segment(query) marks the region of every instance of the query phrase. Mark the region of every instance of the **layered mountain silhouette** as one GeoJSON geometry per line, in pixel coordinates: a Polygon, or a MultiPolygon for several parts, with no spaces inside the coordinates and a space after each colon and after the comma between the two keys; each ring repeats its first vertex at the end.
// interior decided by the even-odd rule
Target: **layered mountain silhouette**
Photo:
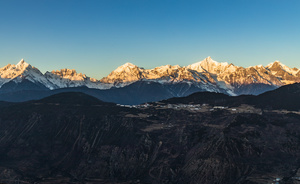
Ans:
{"type": "Polygon", "coordinates": [[[299,84],[291,84],[257,96],[242,96],[234,97],[218,93],[201,92],[182,98],[176,98],[136,108],[123,107],[112,103],[107,103],[80,92],[67,92],[53,95],[43,99],[19,103],[0,102],[0,183],[159,183],[201,183],[205,184],[216,183],[230,184],[235,183],[271,183],[277,181],[284,183],[296,183],[300,175],[300,127],[299,102],[300,88],[299,84]],[[210,110],[215,106],[219,107],[223,105],[228,105],[227,109],[210,110]],[[253,110],[242,111],[246,107],[253,110]],[[280,98],[287,103],[280,103],[280,98]],[[240,112],[232,111],[233,107],[240,112]],[[277,112],[278,108],[283,111],[277,112]],[[293,108],[289,109],[292,104],[293,108]]]}
{"type": "Polygon", "coordinates": [[[228,107],[238,106],[244,104],[252,105],[259,108],[267,109],[271,109],[284,110],[282,109],[300,111],[300,83],[296,83],[289,85],[283,86],[275,90],[266,92],[257,96],[251,95],[229,96],[221,93],[205,92],[198,92],[190,95],[186,97],[174,98],[162,101],[163,103],[172,104],[180,104],[178,103],[187,104],[209,104],[217,106],[230,106],[228,107]]]}

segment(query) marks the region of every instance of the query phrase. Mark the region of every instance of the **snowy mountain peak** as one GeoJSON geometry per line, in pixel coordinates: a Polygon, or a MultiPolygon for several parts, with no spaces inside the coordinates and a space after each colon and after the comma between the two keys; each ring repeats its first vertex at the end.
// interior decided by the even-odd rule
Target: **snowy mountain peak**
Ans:
{"type": "Polygon", "coordinates": [[[218,62],[213,60],[209,55],[208,57],[203,60],[193,64],[191,65],[215,65],[220,64],[218,62]]]}
{"type": "Polygon", "coordinates": [[[28,67],[29,65],[30,64],[26,63],[24,59],[21,59],[15,66],[20,69],[24,69],[28,67]]]}
{"type": "Polygon", "coordinates": [[[124,83],[131,83],[131,82],[140,80],[142,78],[141,74],[144,69],[142,69],[135,65],[131,63],[128,62],[121,66],[120,66],[109,74],[108,76],[101,79],[100,81],[104,83],[117,83],[115,84],[124,83]]]}
{"type": "Polygon", "coordinates": [[[10,64],[2,68],[0,68],[0,78],[1,78],[0,82],[0,86],[1,86],[8,82],[12,81],[16,83],[20,83],[21,82],[25,79],[32,82],[36,84],[45,86],[46,88],[53,89],[51,84],[37,68],[33,67],[22,59],[20,62],[15,65],[14,64],[12,65],[10,64]]]}
{"type": "Polygon", "coordinates": [[[187,68],[198,71],[199,72],[207,72],[215,74],[221,72],[219,71],[223,71],[230,66],[234,66],[235,65],[230,65],[226,62],[220,63],[216,61],[214,61],[210,56],[201,61],[188,66],[187,67],[187,68]]]}
{"type": "Polygon", "coordinates": [[[135,65],[131,63],[128,62],[123,65],[119,67],[115,70],[112,72],[118,72],[116,73],[125,72],[130,72],[132,69],[137,68],[135,69],[139,68],[135,65]]]}
{"type": "Polygon", "coordinates": [[[273,74],[277,74],[276,73],[281,71],[286,72],[291,75],[296,76],[298,72],[298,69],[296,68],[290,68],[287,66],[283,64],[278,61],[274,61],[276,62],[271,63],[265,67],[273,73],[273,74]]]}
{"type": "Polygon", "coordinates": [[[286,66],[281,63],[279,62],[281,61],[276,61],[278,60],[274,61],[274,62],[267,65],[266,68],[270,68],[279,67],[286,66]]]}
{"type": "Polygon", "coordinates": [[[85,86],[89,88],[106,89],[110,87],[108,86],[102,85],[97,79],[91,78],[81,73],[77,73],[75,69],[70,69],[64,68],[66,69],[56,70],[57,71],[53,70],[52,72],[47,72],[44,74],[47,79],[48,80],[53,84],[55,88],[59,88],[76,87],[85,86]]]}
{"type": "Polygon", "coordinates": [[[85,75],[81,73],[77,74],[76,70],[74,69],[69,69],[65,68],[65,69],[58,70],[54,71],[54,70],[50,73],[52,73],[56,75],[63,76],[61,77],[70,76],[74,76],[78,75],[81,76],[85,76],[85,75]]]}
{"type": "Polygon", "coordinates": [[[121,66],[126,67],[135,67],[137,66],[129,62],[128,62],[123,65],[121,66]]]}
{"type": "MultiPolygon", "coordinates": [[[[24,61],[24,59],[23,58],[20,62],[15,65],[13,64],[9,64],[2,68],[0,68],[0,77],[5,79],[9,79],[9,80],[17,77],[20,76],[26,75],[26,73],[28,73],[30,69],[32,69],[31,65],[30,65],[24,61]]],[[[0,85],[2,85],[1,83],[0,85]]]]}
{"type": "MultiPolygon", "coordinates": [[[[203,67],[217,66],[221,64],[223,63],[221,63],[220,63],[216,61],[214,61],[210,56],[206,58],[202,61],[200,63],[202,67],[205,66],[203,67]]],[[[228,65],[228,63],[224,63],[224,64],[228,65]]]]}
{"type": "Polygon", "coordinates": [[[169,65],[165,65],[163,66],[157,67],[153,69],[150,70],[164,71],[167,70],[172,70],[182,68],[178,65],[173,65],[175,66],[169,65]]]}
{"type": "Polygon", "coordinates": [[[0,68],[0,87],[9,82],[21,83],[23,81],[29,81],[39,86],[43,86],[49,89],[53,89],[85,86],[91,88],[104,89],[108,89],[112,87],[123,87],[138,81],[152,81],[164,84],[171,84],[182,83],[193,84],[204,90],[213,91],[219,89],[226,90],[228,94],[239,94],[248,93],[246,86],[254,84],[261,84],[273,87],[276,87],[297,82],[300,82],[300,70],[296,68],[290,68],[282,64],[278,61],[273,62],[265,67],[261,65],[246,68],[233,65],[226,62],[219,62],[215,61],[209,56],[201,61],[184,67],[177,65],[166,65],[150,69],[145,69],[128,62],[117,68],[106,77],[99,80],[88,77],[84,74],[78,73],[73,69],[63,69],[50,72],[43,74],[36,68],[27,63],[22,59],[17,65],[9,64],[2,68],[0,68]]]}
{"type": "Polygon", "coordinates": [[[17,65],[23,65],[21,64],[25,63],[24,59],[21,59],[17,65]]]}
{"type": "Polygon", "coordinates": [[[201,62],[211,63],[215,63],[215,64],[219,62],[214,61],[209,55],[207,58],[206,58],[202,61],[201,62]]]}
{"type": "Polygon", "coordinates": [[[62,79],[67,79],[73,81],[82,81],[89,80],[93,82],[98,82],[98,80],[93,78],[88,77],[84,74],[80,73],[77,73],[75,69],[70,69],[64,68],[66,69],[56,70],[57,71],[53,70],[52,72],[46,72],[45,75],[46,76],[50,78],[54,78],[53,77],[57,79],[59,78],[62,79]]]}

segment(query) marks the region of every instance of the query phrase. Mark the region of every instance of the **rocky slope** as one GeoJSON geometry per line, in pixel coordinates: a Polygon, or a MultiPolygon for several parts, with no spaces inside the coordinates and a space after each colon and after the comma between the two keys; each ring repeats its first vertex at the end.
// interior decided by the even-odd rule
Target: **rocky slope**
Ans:
{"type": "Polygon", "coordinates": [[[80,73],[78,73],[73,69],[62,69],[57,71],[47,72],[45,73],[45,77],[54,85],[56,89],[59,88],[78,87],[80,87],[85,86],[89,88],[102,89],[106,89],[111,87],[110,85],[106,85],[101,83],[97,80],[93,78],[88,77],[84,74],[80,73]]]}

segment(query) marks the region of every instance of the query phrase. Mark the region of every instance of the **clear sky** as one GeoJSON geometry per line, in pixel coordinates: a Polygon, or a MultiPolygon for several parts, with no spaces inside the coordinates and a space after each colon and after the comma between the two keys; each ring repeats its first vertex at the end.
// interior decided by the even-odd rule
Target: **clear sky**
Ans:
{"type": "Polygon", "coordinates": [[[185,66],[203,60],[207,55],[220,62],[227,62],[246,67],[261,64],[266,65],[276,60],[280,61],[288,66],[300,68],[300,0],[294,0],[0,0],[0,66],[2,67],[9,63],[13,64],[24,58],[26,62],[38,68],[43,72],[66,68],[74,69],[89,76],[99,79],[107,75],[113,70],[124,63],[130,62],[146,69],[168,64],[185,66]]]}

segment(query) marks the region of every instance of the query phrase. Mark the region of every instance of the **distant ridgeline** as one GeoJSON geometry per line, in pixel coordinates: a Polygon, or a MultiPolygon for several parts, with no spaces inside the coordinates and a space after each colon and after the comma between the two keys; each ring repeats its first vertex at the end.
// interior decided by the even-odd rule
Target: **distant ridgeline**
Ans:
{"type": "Polygon", "coordinates": [[[257,95],[277,88],[285,85],[300,82],[300,70],[296,68],[290,68],[277,61],[266,66],[261,65],[245,68],[226,63],[218,63],[209,57],[201,61],[185,67],[168,65],[154,68],[155,69],[144,69],[130,63],[127,63],[119,67],[101,80],[94,79],[70,69],[63,69],[42,74],[38,69],[27,63],[22,59],[18,64],[14,65],[9,64],[0,69],[0,100],[7,101],[17,102],[38,99],[54,94],[64,92],[82,92],[93,96],[104,101],[122,104],[140,104],[140,103],[157,101],[174,97],[184,97],[196,92],[213,92],[226,94],[231,96],[235,96],[244,94],[249,95],[257,95]]]}

